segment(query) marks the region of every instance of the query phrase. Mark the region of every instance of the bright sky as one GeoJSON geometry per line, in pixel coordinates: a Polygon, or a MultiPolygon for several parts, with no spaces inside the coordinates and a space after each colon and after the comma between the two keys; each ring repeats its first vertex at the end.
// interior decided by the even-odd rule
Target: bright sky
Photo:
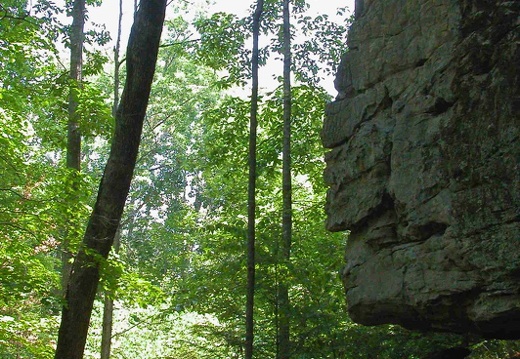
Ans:
{"type": "MultiPolygon", "coordinates": [[[[352,12],[354,9],[354,0],[306,0],[311,7],[311,12],[325,14],[332,16],[336,14],[336,9],[340,7],[348,7],[352,12]]],[[[239,14],[244,14],[251,5],[252,4],[257,2],[253,0],[246,1],[242,0],[215,0],[216,4],[212,7],[212,11],[218,11],[233,12],[239,14]]]]}
{"type": "MultiPolygon", "coordinates": [[[[104,24],[114,39],[117,33],[117,24],[119,8],[119,0],[103,0],[102,5],[96,8],[90,7],[88,10],[90,19],[99,24],[104,24]]],[[[353,13],[355,0],[306,0],[310,6],[310,15],[322,14],[326,14],[330,16],[331,20],[335,20],[337,8],[346,7],[353,13]]],[[[242,0],[214,0],[214,5],[209,7],[208,11],[211,13],[220,11],[234,13],[240,16],[245,16],[250,6],[257,2],[253,0],[246,1],[242,0]]],[[[133,20],[133,10],[134,0],[123,0],[123,25],[126,34],[122,37],[125,43],[133,20]]],[[[192,9],[204,9],[204,0],[190,0],[193,5],[192,9]]]]}
{"type": "MultiPolygon", "coordinates": [[[[104,24],[106,28],[112,35],[113,41],[110,47],[110,51],[113,46],[117,32],[117,24],[119,9],[119,0],[103,0],[102,6],[95,8],[89,8],[89,19],[99,24],[104,24]]],[[[342,21],[342,18],[336,15],[337,9],[341,7],[347,7],[350,13],[354,11],[354,4],[355,0],[306,0],[310,7],[309,15],[328,14],[331,21],[342,21]]],[[[256,0],[214,0],[214,4],[207,9],[210,13],[222,11],[223,12],[235,13],[237,16],[242,17],[246,15],[251,5],[256,3],[256,0]]],[[[134,0],[123,0],[123,29],[121,43],[122,52],[124,52],[133,20],[133,12],[134,0]]],[[[205,0],[188,0],[194,5],[189,9],[194,11],[206,8],[205,0]]],[[[333,80],[329,79],[324,85],[331,94],[335,95],[332,84],[333,80]]],[[[179,0],[172,0],[174,2],[179,0]]]]}

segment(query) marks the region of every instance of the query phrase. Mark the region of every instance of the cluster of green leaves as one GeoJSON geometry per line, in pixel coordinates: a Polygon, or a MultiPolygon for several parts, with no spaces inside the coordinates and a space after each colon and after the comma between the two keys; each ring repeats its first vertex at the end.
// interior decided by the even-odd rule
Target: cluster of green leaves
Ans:
{"type": "Polygon", "coordinates": [[[218,82],[223,89],[236,84],[245,86],[250,76],[250,51],[245,51],[245,40],[248,33],[245,19],[240,19],[236,16],[232,14],[222,13],[216,13],[209,17],[201,17],[196,20],[194,24],[196,29],[201,35],[200,41],[196,43],[196,55],[201,63],[215,70],[227,72],[218,82]]]}
{"type": "MultiPolygon", "coordinates": [[[[328,15],[324,14],[313,17],[307,15],[309,5],[304,1],[295,1],[292,5],[292,11],[296,25],[292,25],[292,53],[293,61],[291,69],[295,76],[297,81],[315,86],[326,76],[334,74],[340,61],[340,57],[345,50],[347,27],[351,19],[345,17],[344,24],[331,21],[328,15]]],[[[218,82],[222,88],[228,88],[232,86],[245,86],[251,77],[251,50],[244,44],[251,36],[252,17],[240,18],[234,15],[225,13],[217,13],[209,17],[199,17],[195,22],[195,28],[202,35],[196,46],[195,51],[198,61],[214,69],[223,73],[218,82]]],[[[264,9],[261,26],[263,36],[271,40],[260,49],[259,65],[265,65],[270,59],[279,60],[282,48],[281,13],[281,1],[267,0],[264,4],[264,9]]],[[[339,16],[346,16],[346,9],[342,8],[337,10],[339,16]]],[[[280,81],[282,76],[277,76],[280,81]]]]}
{"type": "MultiPolygon", "coordinates": [[[[64,34],[64,26],[57,20],[63,10],[51,1],[40,0],[29,3],[23,0],[8,0],[0,4],[0,234],[0,358],[51,358],[58,323],[57,316],[61,306],[59,265],[60,245],[65,234],[64,227],[72,228],[66,234],[73,244],[78,242],[86,222],[93,185],[92,178],[65,170],[62,161],[66,135],[68,77],[58,58],[59,50],[55,47],[64,34]],[[74,202],[66,201],[71,195],[75,198],[74,202]],[[73,181],[78,186],[70,186],[73,181]]],[[[95,117],[103,118],[104,101],[95,86],[87,86],[80,90],[82,118],[92,123],[81,126],[92,131],[92,135],[108,131],[95,121],[95,117]]]]}
{"type": "Polygon", "coordinates": [[[54,268],[56,263],[54,257],[49,255],[55,250],[57,243],[58,210],[53,204],[57,199],[56,185],[58,181],[58,174],[51,168],[52,158],[45,156],[38,146],[39,139],[37,133],[39,120],[44,121],[44,114],[54,103],[46,97],[51,74],[56,74],[56,68],[44,62],[43,57],[51,58],[55,52],[47,30],[54,24],[44,15],[56,12],[50,3],[37,2],[33,14],[29,13],[26,1],[4,1],[0,7],[0,212],[0,356],[4,358],[27,357],[49,357],[52,350],[51,341],[56,324],[52,317],[58,303],[54,293],[59,287],[59,277],[54,268]]]}
{"type": "MultiPolygon", "coordinates": [[[[165,304],[161,306],[143,308],[132,306],[118,306],[114,319],[115,325],[113,335],[114,344],[111,357],[116,358],[186,358],[201,359],[224,358],[240,358],[237,352],[223,341],[221,336],[215,334],[229,330],[214,317],[192,312],[180,311],[165,304]]],[[[85,359],[92,359],[100,357],[98,353],[101,323],[98,321],[102,314],[102,306],[96,306],[92,326],[93,331],[89,337],[85,354],[85,359]]]]}

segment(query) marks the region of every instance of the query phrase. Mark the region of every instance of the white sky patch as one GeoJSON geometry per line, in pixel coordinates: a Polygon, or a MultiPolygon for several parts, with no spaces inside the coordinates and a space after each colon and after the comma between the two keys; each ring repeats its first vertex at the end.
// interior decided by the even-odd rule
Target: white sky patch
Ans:
{"type": "MultiPolygon", "coordinates": [[[[190,0],[191,5],[187,10],[190,14],[183,15],[188,21],[195,16],[195,14],[207,10],[209,14],[217,12],[223,12],[232,13],[240,17],[244,17],[249,14],[251,5],[256,5],[256,0],[216,0],[209,8],[206,4],[206,0],[190,0]]],[[[96,7],[88,7],[89,20],[100,25],[104,25],[111,35],[112,40],[106,47],[107,55],[111,57],[117,35],[117,31],[119,11],[119,0],[103,0],[102,6],[96,7]]],[[[352,13],[354,10],[354,0],[306,0],[310,7],[308,15],[312,17],[323,14],[327,14],[332,22],[344,22],[345,16],[337,16],[337,8],[348,7],[347,13],[352,13]]],[[[260,77],[263,83],[259,84],[262,92],[267,92],[271,91],[279,85],[276,77],[281,76],[283,68],[282,62],[278,60],[270,59],[267,64],[260,69],[260,77]]],[[[120,43],[122,55],[125,51],[133,20],[134,8],[134,1],[130,0],[123,0],[123,10],[121,43],[120,43]]],[[[322,85],[330,95],[335,96],[336,92],[333,85],[333,76],[326,76],[321,82],[322,85]]],[[[230,92],[240,97],[244,94],[244,89],[240,88],[230,92]]],[[[169,11],[167,9],[167,18],[171,18],[179,14],[174,13],[172,6],[169,11]]],[[[300,41],[296,37],[295,42],[300,41]]],[[[263,39],[264,42],[269,40],[263,39]]]]}

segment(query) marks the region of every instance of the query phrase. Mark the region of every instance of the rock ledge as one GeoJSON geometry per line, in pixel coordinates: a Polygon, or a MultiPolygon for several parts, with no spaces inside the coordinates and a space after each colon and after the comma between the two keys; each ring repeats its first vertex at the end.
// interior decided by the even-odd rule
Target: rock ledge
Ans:
{"type": "Polygon", "coordinates": [[[329,187],[326,208],[328,229],[332,231],[350,230],[343,274],[349,311],[353,320],[363,324],[397,323],[409,328],[479,334],[491,338],[520,339],[520,74],[520,2],[492,0],[358,0],[355,22],[350,29],[349,51],[343,58],[335,83],[338,94],[336,101],[328,105],[322,135],[323,145],[331,150],[326,157],[327,166],[324,177],[329,187]]]}

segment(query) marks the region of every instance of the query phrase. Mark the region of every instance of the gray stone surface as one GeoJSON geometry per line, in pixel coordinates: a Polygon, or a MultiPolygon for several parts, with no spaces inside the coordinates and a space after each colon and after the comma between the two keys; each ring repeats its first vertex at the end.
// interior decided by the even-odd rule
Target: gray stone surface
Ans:
{"type": "Polygon", "coordinates": [[[349,36],[349,51],[342,60],[335,83],[338,94],[336,101],[328,105],[322,135],[323,145],[331,150],[326,156],[327,167],[324,176],[329,188],[326,207],[328,229],[333,231],[350,230],[343,276],[351,318],[361,324],[397,323],[410,328],[472,333],[495,338],[520,338],[520,74],[520,1],[476,0],[360,0],[349,36]]]}

